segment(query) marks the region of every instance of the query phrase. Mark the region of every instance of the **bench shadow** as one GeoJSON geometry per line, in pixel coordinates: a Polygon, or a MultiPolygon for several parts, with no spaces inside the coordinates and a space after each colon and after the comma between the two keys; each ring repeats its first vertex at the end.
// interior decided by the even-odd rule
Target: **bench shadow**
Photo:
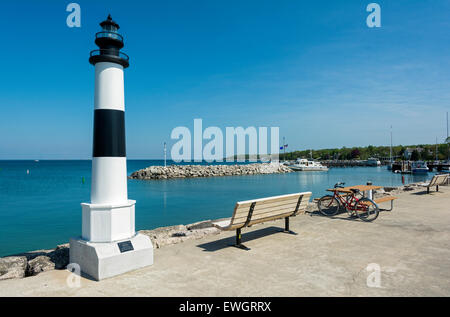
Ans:
{"type": "MultiPolygon", "coordinates": [[[[322,214],[318,211],[313,211],[315,212],[308,212],[308,215],[312,217],[321,217],[335,220],[354,221],[364,223],[359,217],[355,215],[350,217],[346,211],[342,211],[336,215],[334,216],[326,216],[322,214]]],[[[380,214],[384,213],[385,212],[389,213],[393,211],[387,210],[389,209],[380,208],[380,214]]]]}
{"type": "Polygon", "coordinates": [[[342,211],[337,214],[338,215],[332,216],[326,216],[322,214],[318,211],[314,211],[312,212],[307,212],[307,216],[308,215],[311,217],[319,217],[333,219],[344,219],[349,218],[348,215],[349,214],[345,211],[342,211]]]}
{"type": "MultiPolygon", "coordinates": [[[[259,230],[251,231],[246,233],[242,233],[242,243],[244,244],[250,241],[255,240],[262,237],[269,236],[273,234],[283,234],[283,228],[272,226],[273,227],[264,228],[259,230]]],[[[201,248],[206,252],[212,252],[231,247],[233,247],[236,241],[236,236],[231,236],[233,237],[229,237],[202,244],[197,245],[197,247],[201,248]]]]}
{"type": "Polygon", "coordinates": [[[425,191],[421,191],[412,193],[414,195],[420,195],[418,196],[425,195],[431,195],[437,193],[437,194],[441,193],[441,194],[444,192],[438,191],[438,192],[434,190],[431,190],[431,188],[429,193],[427,193],[426,189],[425,191]]]}

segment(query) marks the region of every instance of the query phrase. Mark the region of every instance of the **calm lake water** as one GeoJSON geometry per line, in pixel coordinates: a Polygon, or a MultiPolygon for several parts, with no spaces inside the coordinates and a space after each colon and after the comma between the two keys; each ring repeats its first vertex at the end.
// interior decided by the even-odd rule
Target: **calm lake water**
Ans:
{"type": "MultiPolygon", "coordinates": [[[[178,224],[186,224],[203,220],[230,217],[236,201],[304,191],[312,191],[315,198],[324,194],[326,189],[341,181],[348,185],[363,184],[371,180],[374,185],[391,186],[401,185],[401,175],[389,172],[385,167],[356,167],[354,168],[333,168],[326,172],[302,172],[283,174],[187,179],[157,180],[144,181],[138,180],[128,180],[129,198],[136,200],[136,230],[147,229],[178,224]]],[[[52,249],[58,244],[67,243],[70,237],[81,235],[81,202],[90,202],[90,185],[91,161],[0,161],[0,256],[38,249],[52,249]]],[[[147,160],[128,160],[128,173],[152,165],[163,165],[163,161],[147,160]]],[[[432,178],[432,172],[427,175],[404,175],[407,183],[421,181],[432,178]]]]}

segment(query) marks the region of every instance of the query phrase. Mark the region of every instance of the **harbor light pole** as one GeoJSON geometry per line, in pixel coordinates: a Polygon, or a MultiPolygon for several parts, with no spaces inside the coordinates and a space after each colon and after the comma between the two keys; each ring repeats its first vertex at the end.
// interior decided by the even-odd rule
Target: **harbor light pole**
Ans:
{"type": "Polygon", "coordinates": [[[164,142],[164,167],[166,168],[167,165],[166,164],[167,153],[166,142],[164,142]]]}
{"type": "Polygon", "coordinates": [[[102,30],[96,34],[95,42],[99,49],[92,51],[90,55],[89,61],[95,68],[94,126],[93,133],[92,181],[91,188],[91,203],[82,203],[82,237],[71,239],[70,244],[70,262],[78,264],[82,272],[98,280],[117,275],[132,270],[153,264],[153,248],[150,240],[147,236],[135,233],[135,201],[128,199],[125,133],[124,80],[124,69],[129,66],[129,57],[120,50],[124,45],[122,36],[117,32],[119,26],[109,15],[106,20],[100,23],[102,30]]]}

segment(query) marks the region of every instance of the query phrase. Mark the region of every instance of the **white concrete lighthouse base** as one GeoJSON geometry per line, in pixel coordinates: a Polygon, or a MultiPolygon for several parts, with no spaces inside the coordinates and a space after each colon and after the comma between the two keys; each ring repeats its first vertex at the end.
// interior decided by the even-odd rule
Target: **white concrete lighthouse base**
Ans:
{"type": "Polygon", "coordinates": [[[131,238],[119,241],[111,242],[91,242],[81,239],[70,239],[70,263],[75,263],[79,265],[82,272],[88,275],[98,281],[107,278],[121,274],[153,264],[153,246],[149,237],[142,234],[138,234],[131,238]]]}
{"type": "Polygon", "coordinates": [[[93,242],[108,242],[125,239],[135,235],[135,200],[128,200],[121,203],[92,204],[88,203],[82,203],[82,239],[93,242]]]}

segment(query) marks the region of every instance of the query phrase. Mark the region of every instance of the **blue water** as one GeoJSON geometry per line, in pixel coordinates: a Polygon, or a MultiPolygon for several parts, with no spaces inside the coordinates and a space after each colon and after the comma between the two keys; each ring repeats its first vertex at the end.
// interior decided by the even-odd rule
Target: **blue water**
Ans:
{"type": "MultiPolygon", "coordinates": [[[[230,216],[236,201],[304,191],[312,191],[315,198],[324,194],[326,189],[341,181],[348,185],[361,184],[372,181],[374,185],[391,186],[401,185],[401,175],[389,172],[385,167],[356,167],[354,168],[333,168],[326,172],[302,172],[283,174],[186,179],[158,180],[143,181],[135,180],[128,180],[129,198],[136,200],[136,230],[147,229],[177,224],[185,224],[203,220],[230,216]]],[[[90,202],[90,185],[91,161],[0,161],[0,256],[38,249],[52,248],[59,244],[68,242],[69,237],[81,235],[81,202],[90,202]]],[[[128,173],[152,165],[162,165],[163,161],[128,160],[128,173]]],[[[432,174],[426,175],[405,175],[406,183],[421,181],[431,178],[432,174]]]]}

